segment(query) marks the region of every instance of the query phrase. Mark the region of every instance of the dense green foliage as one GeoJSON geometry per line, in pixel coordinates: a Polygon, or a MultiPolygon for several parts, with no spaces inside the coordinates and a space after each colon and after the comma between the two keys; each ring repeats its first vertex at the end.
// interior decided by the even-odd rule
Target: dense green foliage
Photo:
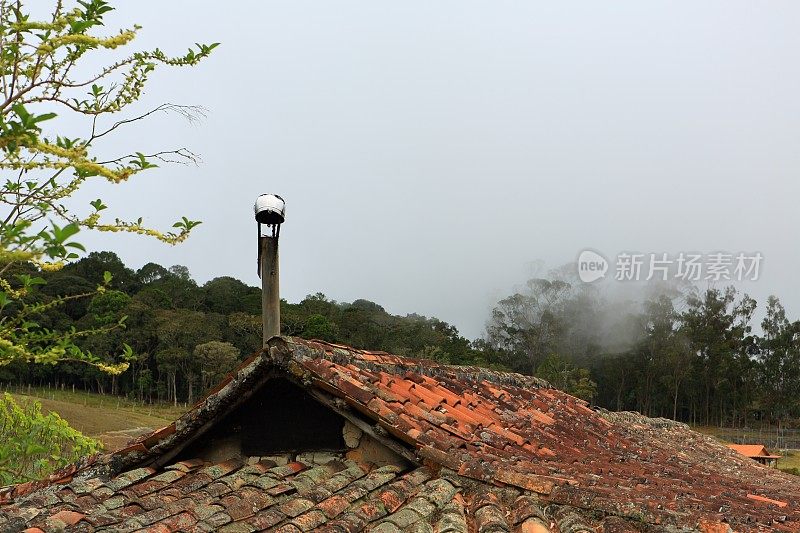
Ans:
{"type": "MultiPolygon", "coordinates": [[[[19,360],[0,368],[0,382],[65,385],[106,393],[120,394],[148,401],[190,402],[261,346],[261,290],[230,277],[219,277],[199,286],[182,266],[164,267],[150,262],[134,272],[112,252],[95,252],[54,272],[43,272],[29,265],[27,271],[47,281],[41,296],[68,294],[96,285],[108,271],[112,276],[106,291],[91,298],[74,300],[68,305],[47,309],[39,315],[39,321],[48,327],[85,329],[123,322],[125,326],[76,341],[82,349],[109,360],[125,345],[130,346],[136,356],[128,370],[119,376],[109,375],[91,366],[64,362],[56,366],[31,365],[19,360]]],[[[359,347],[433,359],[449,363],[491,365],[494,361],[490,354],[478,350],[452,326],[444,322],[415,315],[404,317],[393,316],[375,303],[360,299],[348,304],[331,301],[319,293],[294,304],[281,302],[283,334],[339,342],[359,347]]]]}
{"type": "Polygon", "coordinates": [[[42,414],[40,403],[31,401],[20,407],[7,392],[0,399],[0,486],[4,486],[12,483],[40,479],[57,469],[67,465],[84,456],[100,450],[100,443],[77,432],[55,413],[42,414]]]}
{"type": "MultiPolygon", "coordinates": [[[[731,288],[700,291],[692,287],[653,291],[638,299],[611,300],[593,286],[573,282],[556,273],[545,279],[530,280],[525,290],[499,301],[487,325],[486,338],[469,342],[448,322],[416,315],[394,316],[372,301],[335,302],[318,293],[296,303],[281,302],[282,333],[454,364],[478,365],[538,375],[569,392],[612,410],[626,409],[703,424],[740,425],[755,418],[784,423],[800,415],[800,322],[789,322],[777,298],[769,298],[758,335],[754,330],[755,301],[731,288]]],[[[220,277],[198,286],[184,266],[164,267],[150,262],[134,272],[112,252],[94,252],[56,272],[41,272],[30,265],[28,274],[42,276],[47,282],[45,293],[70,294],[99,283],[107,271],[113,275],[104,293],[43,312],[39,320],[55,328],[94,328],[124,320],[125,327],[78,341],[83,349],[110,357],[126,344],[137,354],[128,371],[116,377],[86,365],[64,363],[54,367],[17,362],[0,368],[0,381],[71,386],[149,401],[192,402],[248,355],[261,347],[260,289],[230,277],[220,277]]]]}

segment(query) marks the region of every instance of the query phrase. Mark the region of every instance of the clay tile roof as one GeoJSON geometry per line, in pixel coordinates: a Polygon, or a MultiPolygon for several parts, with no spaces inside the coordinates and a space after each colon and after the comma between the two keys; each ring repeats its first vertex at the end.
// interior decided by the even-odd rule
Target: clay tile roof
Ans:
{"type": "Polygon", "coordinates": [[[800,478],[761,466],[679,423],[628,413],[613,413],[594,408],[536,378],[472,367],[456,367],[314,341],[275,337],[264,352],[258,353],[175,423],[136,440],[122,450],[89,458],[40,482],[0,489],[0,530],[19,531],[25,527],[52,528],[58,515],[78,520],[66,530],[239,531],[571,531],[800,531],[800,478]],[[268,459],[207,464],[193,460],[169,461],[239,404],[244,394],[265,385],[276,372],[289,377],[333,411],[373,433],[382,443],[406,459],[408,465],[373,468],[342,457],[321,465],[305,460],[273,466],[268,459]]]}
{"type": "Polygon", "coordinates": [[[759,444],[751,445],[727,444],[728,448],[732,449],[740,454],[753,459],[757,458],[774,459],[780,458],[782,456],[770,454],[764,446],[759,444]]]}

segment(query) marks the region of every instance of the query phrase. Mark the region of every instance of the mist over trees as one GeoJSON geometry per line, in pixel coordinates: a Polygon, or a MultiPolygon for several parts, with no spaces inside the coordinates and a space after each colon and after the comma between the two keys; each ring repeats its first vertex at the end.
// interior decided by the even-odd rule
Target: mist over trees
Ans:
{"type": "Polygon", "coordinates": [[[739,426],[755,419],[779,424],[800,415],[800,321],[789,321],[777,296],[768,298],[765,317],[761,324],[753,324],[758,302],[731,286],[700,288],[690,285],[639,285],[627,294],[604,293],[595,286],[570,280],[563,269],[554,271],[545,278],[530,280],[524,289],[498,302],[487,326],[487,344],[501,355],[501,360],[514,371],[536,374],[573,393],[612,410],[634,410],[650,416],[661,416],[698,424],[739,426]]]}
{"type": "MultiPolygon", "coordinates": [[[[371,301],[336,302],[317,292],[298,303],[281,302],[282,334],[327,341],[452,364],[484,366],[536,375],[573,394],[612,410],[635,410],[651,416],[662,416],[698,424],[741,425],[754,420],[784,424],[800,415],[800,321],[788,319],[777,296],[765,301],[760,325],[753,323],[758,303],[731,287],[701,289],[691,286],[646,285],[618,295],[575,280],[563,268],[529,281],[523,288],[498,302],[489,318],[485,338],[469,341],[447,322],[418,315],[394,316],[371,301]]],[[[78,340],[83,350],[110,360],[127,343],[136,355],[129,370],[117,377],[80,363],[41,365],[16,362],[0,367],[0,382],[73,387],[145,401],[193,402],[261,345],[261,290],[225,275],[198,286],[186,267],[148,263],[137,270],[129,269],[113,252],[95,252],[55,272],[41,272],[29,265],[28,272],[47,278],[40,297],[79,293],[101,281],[106,270],[113,275],[108,289],[90,299],[78,299],[46,311],[38,319],[44,326],[60,329],[94,329],[123,321],[126,327],[78,340]]]]}

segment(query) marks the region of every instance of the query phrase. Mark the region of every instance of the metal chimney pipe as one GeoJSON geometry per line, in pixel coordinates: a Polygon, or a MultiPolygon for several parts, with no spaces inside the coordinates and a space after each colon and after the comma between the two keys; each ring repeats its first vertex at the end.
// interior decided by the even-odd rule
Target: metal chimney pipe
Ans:
{"type": "Polygon", "coordinates": [[[274,336],[280,335],[280,308],[278,239],[281,225],[285,220],[285,202],[280,196],[271,194],[263,194],[257,198],[254,208],[258,231],[259,247],[258,260],[259,274],[262,280],[262,325],[263,347],[267,346],[267,341],[274,336]],[[273,230],[271,236],[261,236],[261,224],[265,224],[273,230]]]}
{"type": "Polygon", "coordinates": [[[280,308],[278,236],[259,236],[259,243],[261,262],[262,294],[262,312],[263,346],[266,347],[268,341],[271,337],[280,335],[280,308]]]}

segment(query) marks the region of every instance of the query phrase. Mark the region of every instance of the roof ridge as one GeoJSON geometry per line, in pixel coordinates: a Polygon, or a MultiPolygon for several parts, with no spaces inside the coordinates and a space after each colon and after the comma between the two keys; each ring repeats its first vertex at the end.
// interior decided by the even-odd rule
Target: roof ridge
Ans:
{"type": "MultiPolygon", "coordinates": [[[[322,352],[321,357],[339,364],[353,363],[363,369],[374,371],[381,370],[396,374],[410,371],[433,378],[445,377],[461,381],[467,379],[471,381],[486,381],[503,386],[512,386],[520,388],[554,388],[549,382],[541,378],[508,371],[502,371],[478,366],[442,364],[433,360],[395,355],[380,351],[371,351],[359,349],[315,339],[307,340],[294,337],[279,337],[286,342],[322,352]]],[[[306,357],[314,357],[310,353],[306,357]]]]}

